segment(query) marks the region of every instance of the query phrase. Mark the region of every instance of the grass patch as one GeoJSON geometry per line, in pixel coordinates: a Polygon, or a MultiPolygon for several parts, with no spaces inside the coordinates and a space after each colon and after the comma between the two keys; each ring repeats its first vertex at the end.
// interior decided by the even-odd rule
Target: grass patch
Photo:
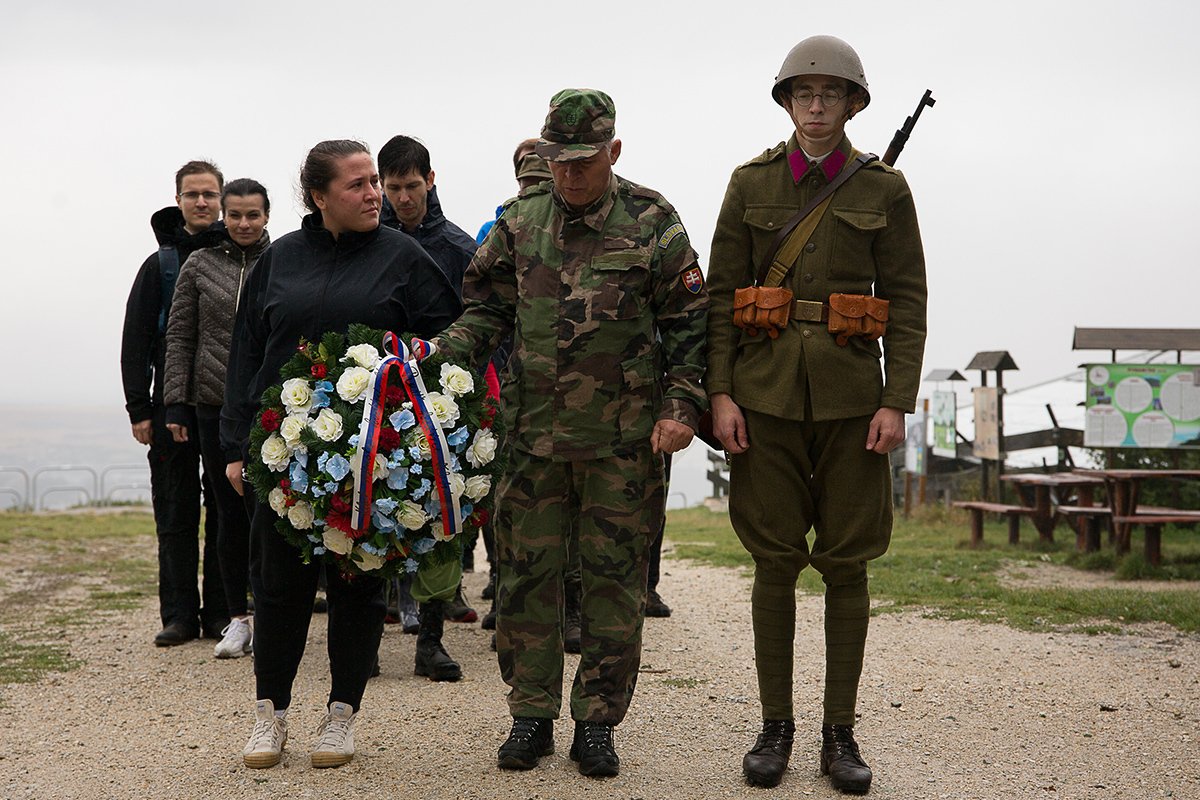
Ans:
{"type": "Polygon", "coordinates": [[[7,544],[14,541],[37,541],[65,543],[103,539],[129,539],[141,536],[154,536],[155,529],[152,515],[142,512],[127,512],[100,514],[83,513],[35,514],[20,512],[0,512],[0,544],[7,544]]]}
{"type": "Polygon", "coordinates": [[[47,673],[67,671],[78,666],[79,662],[69,657],[66,644],[31,643],[18,641],[0,631],[0,684],[28,683],[37,681],[47,673]]]}
{"type": "MultiPolygon", "coordinates": [[[[1163,621],[1185,632],[1200,632],[1200,597],[1194,592],[1129,588],[1017,588],[1005,585],[999,576],[1012,561],[1040,561],[1092,569],[1115,569],[1118,577],[1169,579],[1192,577],[1200,560],[1200,536],[1194,531],[1166,529],[1163,535],[1164,566],[1151,569],[1140,556],[1140,532],[1134,534],[1133,553],[1118,561],[1109,551],[1083,556],[1074,553],[1074,537],[1061,526],[1054,544],[1041,543],[1030,525],[1023,526],[1023,543],[1010,547],[1003,523],[987,524],[982,548],[969,548],[967,516],[936,508],[906,520],[897,519],[889,552],[870,566],[872,599],[886,603],[874,613],[916,609],[941,618],[1001,621],[1018,628],[1043,631],[1068,627],[1097,633],[1135,622],[1163,621]]],[[[752,562],[733,532],[727,516],[696,507],[668,513],[667,535],[674,544],[674,556],[726,567],[752,567],[752,562]]],[[[820,577],[813,569],[802,572],[798,590],[811,594],[824,593],[820,577]]]]}

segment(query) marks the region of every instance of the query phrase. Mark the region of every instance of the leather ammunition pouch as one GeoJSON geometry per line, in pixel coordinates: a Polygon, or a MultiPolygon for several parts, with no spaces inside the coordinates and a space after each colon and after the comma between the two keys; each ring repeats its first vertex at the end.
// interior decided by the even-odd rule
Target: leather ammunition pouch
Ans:
{"type": "Polygon", "coordinates": [[[761,330],[765,331],[770,338],[775,339],[789,323],[793,306],[793,292],[785,287],[771,287],[754,286],[736,289],[734,293],[733,312],[733,324],[754,337],[761,330]]]}
{"type": "Polygon", "coordinates": [[[838,345],[845,346],[850,336],[862,336],[870,340],[877,340],[885,333],[889,316],[889,301],[868,295],[846,294],[831,294],[829,299],[828,318],[828,329],[830,333],[835,334],[838,345]]]}

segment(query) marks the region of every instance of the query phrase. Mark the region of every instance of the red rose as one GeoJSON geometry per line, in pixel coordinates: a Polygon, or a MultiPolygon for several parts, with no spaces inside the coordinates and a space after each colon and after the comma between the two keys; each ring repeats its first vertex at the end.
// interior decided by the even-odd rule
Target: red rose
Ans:
{"type": "Polygon", "coordinates": [[[351,510],[351,505],[346,500],[342,498],[340,494],[332,494],[330,497],[330,504],[333,510],[340,514],[346,514],[351,510]]]}
{"type": "Polygon", "coordinates": [[[281,489],[286,490],[290,489],[290,480],[286,478],[280,480],[279,485],[281,489]]]}
{"type": "Polygon", "coordinates": [[[326,517],[326,524],[330,527],[341,531],[349,536],[353,536],[353,529],[351,528],[349,514],[342,512],[331,511],[326,517]]]}
{"type": "Polygon", "coordinates": [[[264,431],[271,432],[278,430],[281,424],[282,416],[277,410],[271,408],[263,410],[260,421],[264,431]]]}
{"type": "Polygon", "coordinates": [[[395,429],[385,427],[380,430],[378,442],[380,450],[392,451],[400,447],[402,442],[401,436],[395,429]]]}
{"type": "Polygon", "coordinates": [[[487,523],[490,518],[490,514],[487,508],[477,508],[472,514],[470,518],[471,522],[476,526],[481,527],[487,523]]]}
{"type": "Polygon", "coordinates": [[[289,495],[285,500],[285,506],[290,507],[295,506],[298,501],[294,496],[289,495]]]}
{"type": "Polygon", "coordinates": [[[385,406],[394,407],[399,407],[405,400],[405,394],[403,389],[398,386],[390,386],[386,389],[385,396],[385,406]]]}
{"type": "Polygon", "coordinates": [[[317,363],[312,366],[310,371],[313,377],[317,379],[322,379],[326,377],[327,373],[327,368],[325,364],[321,363],[317,363]]]}

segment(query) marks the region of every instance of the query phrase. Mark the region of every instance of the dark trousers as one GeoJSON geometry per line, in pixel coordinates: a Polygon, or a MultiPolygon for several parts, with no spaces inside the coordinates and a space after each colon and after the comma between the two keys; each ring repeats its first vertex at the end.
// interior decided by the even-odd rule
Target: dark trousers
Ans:
{"type": "Polygon", "coordinates": [[[243,499],[235,491],[225,475],[225,458],[219,440],[220,406],[200,404],[196,409],[198,431],[193,434],[198,440],[204,471],[212,486],[210,510],[215,506],[218,529],[216,540],[220,574],[228,616],[238,616],[247,614],[247,590],[249,574],[249,519],[243,499]]]}
{"type": "Polygon", "coordinates": [[[258,699],[270,699],[279,711],[291,703],[291,690],[305,647],[320,572],[326,572],[328,609],[328,653],[332,683],[328,702],[344,702],[358,710],[373,665],[383,631],[385,608],[382,579],[359,576],[348,582],[332,567],[326,568],[323,562],[303,563],[298,552],[274,527],[279,518],[269,506],[258,503],[252,520],[250,573],[255,605],[255,671],[258,699]]]}
{"type": "MultiPolygon", "coordinates": [[[[191,630],[199,630],[201,624],[212,632],[228,615],[217,553],[218,525],[216,512],[206,514],[203,553],[204,577],[201,591],[197,585],[199,562],[199,525],[202,481],[199,472],[199,451],[195,436],[185,443],[175,443],[165,424],[165,410],[158,408],[153,417],[153,442],[148,453],[151,476],[151,489],[158,544],[160,612],[163,624],[179,622],[191,630]]],[[[205,499],[213,495],[205,477],[205,499]]]]}

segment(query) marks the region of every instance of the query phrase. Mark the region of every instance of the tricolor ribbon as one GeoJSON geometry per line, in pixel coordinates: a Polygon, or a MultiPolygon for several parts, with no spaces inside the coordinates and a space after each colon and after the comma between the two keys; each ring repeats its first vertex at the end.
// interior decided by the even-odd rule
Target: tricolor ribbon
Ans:
{"type": "Polygon", "coordinates": [[[372,505],[374,463],[378,452],[379,435],[382,428],[386,393],[390,375],[395,371],[412,406],[412,411],[429,445],[432,476],[440,504],[444,538],[448,540],[460,532],[462,523],[459,499],[452,492],[449,480],[451,448],[429,405],[428,394],[417,363],[406,345],[391,331],[383,339],[384,355],[374,373],[367,391],[362,421],[359,431],[358,467],[355,475],[351,523],[356,532],[366,530],[369,523],[372,505]]]}

